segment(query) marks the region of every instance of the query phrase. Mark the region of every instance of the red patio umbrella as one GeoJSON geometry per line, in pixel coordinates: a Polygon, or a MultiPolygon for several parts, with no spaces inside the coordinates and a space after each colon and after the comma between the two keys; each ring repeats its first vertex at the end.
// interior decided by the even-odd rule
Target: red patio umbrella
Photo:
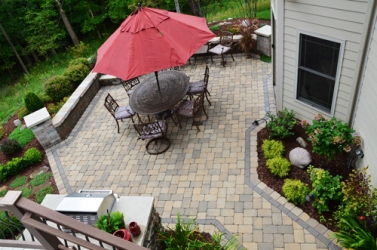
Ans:
{"type": "Polygon", "coordinates": [[[122,24],[97,51],[97,61],[93,71],[101,73],[113,75],[122,79],[126,80],[146,74],[167,68],[184,65],[194,52],[215,36],[208,28],[205,18],[170,12],[165,10],[143,7],[140,6],[131,14],[127,18],[122,24]]]}

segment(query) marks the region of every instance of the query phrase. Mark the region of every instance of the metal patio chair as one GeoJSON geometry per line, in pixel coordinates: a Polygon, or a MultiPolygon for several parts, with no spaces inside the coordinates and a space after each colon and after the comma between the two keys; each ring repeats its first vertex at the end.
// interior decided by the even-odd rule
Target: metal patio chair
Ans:
{"type": "Polygon", "coordinates": [[[118,120],[124,121],[122,120],[124,119],[131,119],[133,123],[134,122],[133,117],[135,114],[135,113],[131,108],[130,106],[119,106],[118,104],[112,96],[108,93],[108,94],[105,99],[104,105],[114,118],[117,124],[118,132],[119,134],[119,125],[118,120]]]}

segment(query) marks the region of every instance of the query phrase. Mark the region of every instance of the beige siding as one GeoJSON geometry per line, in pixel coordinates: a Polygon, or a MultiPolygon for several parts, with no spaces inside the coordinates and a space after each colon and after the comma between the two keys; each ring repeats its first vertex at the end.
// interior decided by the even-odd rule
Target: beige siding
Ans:
{"type": "Polygon", "coordinates": [[[355,70],[359,56],[361,38],[366,17],[366,13],[368,1],[342,0],[286,0],[284,7],[284,47],[283,88],[282,95],[283,107],[294,110],[298,119],[305,119],[311,121],[317,113],[322,112],[307,106],[295,100],[295,73],[296,75],[297,30],[328,37],[338,39],[345,41],[343,60],[340,77],[334,112],[334,116],[346,122],[352,102],[353,96],[352,90],[354,86],[356,73],[355,70]]]}
{"type": "Polygon", "coordinates": [[[367,55],[366,68],[363,76],[361,88],[359,95],[358,102],[356,106],[355,112],[354,129],[359,132],[363,139],[362,146],[365,155],[364,158],[357,162],[359,166],[364,167],[369,166],[369,172],[372,176],[373,185],[377,187],[377,156],[376,152],[377,146],[377,134],[376,130],[377,118],[377,45],[377,28],[375,25],[372,41],[367,55]]]}

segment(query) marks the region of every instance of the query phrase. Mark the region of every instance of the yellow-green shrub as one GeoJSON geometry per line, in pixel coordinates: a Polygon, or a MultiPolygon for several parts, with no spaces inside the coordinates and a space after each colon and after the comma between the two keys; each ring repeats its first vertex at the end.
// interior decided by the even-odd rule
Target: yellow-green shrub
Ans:
{"type": "Polygon", "coordinates": [[[273,158],[282,156],[285,150],[283,143],[281,141],[273,140],[264,140],[262,145],[262,149],[264,154],[265,159],[271,159],[273,158]]]}
{"type": "Polygon", "coordinates": [[[50,96],[51,97],[53,101],[59,101],[63,99],[64,97],[69,96],[72,92],[71,84],[69,80],[66,76],[55,76],[48,79],[44,82],[44,87],[46,94],[50,96]]]}
{"type": "Polygon", "coordinates": [[[284,179],[284,184],[282,188],[284,195],[288,201],[289,201],[296,205],[302,204],[306,201],[306,197],[310,192],[310,190],[305,183],[304,183],[300,180],[288,179],[284,179]]]}
{"type": "Polygon", "coordinates": [[[266,163],[267,166],[272,174],[281,178],[287,177],[291,168],[291,164],[287,159],[280,157],[275,157],[277,158],[268,159],[266,163]]]}

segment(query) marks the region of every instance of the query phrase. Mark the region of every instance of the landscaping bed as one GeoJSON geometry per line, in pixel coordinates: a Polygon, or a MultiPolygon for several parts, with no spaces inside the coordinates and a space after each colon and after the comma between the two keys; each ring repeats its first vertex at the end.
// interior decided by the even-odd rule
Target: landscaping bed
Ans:
{"type": "MultiPolygon", "coordinates": [[[[39,172],[43,166],[50,167],[45,151],[36,138],[35,138],[18,152],[12,155],[5,155],[0,150],[0,164],[5,164],[13,158],[18,157],[22,157],[29,148],[35,148],[42,153],[43,158],[41,162],[33,164],[33,165],[25,168],[17,175],[7,179],[7,181],[0,183],[0,189],[2,190],[6,189],[7,190],[20,190],[21,187],[14,189],[11,188],[10,185],[18,176],[26,176],[27,182],[28,184],[31,179],[30,176],[33,173],[39,172]]],[[[18,119],[17,114],[16,114],[5,124],[3,124],[5,135],[0,141],[1,145],[5,139],[6,140],[11,132],[15,129],[14,120],[18,119]]],[[[42,186],[33,187],[27,184],[25,185],[32,189],[32,195],[28,198],[36,202],[36,193],[42,186]]],[[[54,188],[54,195],[59,193],[53,176],[50,176],[47,183],[54,188]]],[[[49,169],[48,172],[52,172],[49,169]]]]}

